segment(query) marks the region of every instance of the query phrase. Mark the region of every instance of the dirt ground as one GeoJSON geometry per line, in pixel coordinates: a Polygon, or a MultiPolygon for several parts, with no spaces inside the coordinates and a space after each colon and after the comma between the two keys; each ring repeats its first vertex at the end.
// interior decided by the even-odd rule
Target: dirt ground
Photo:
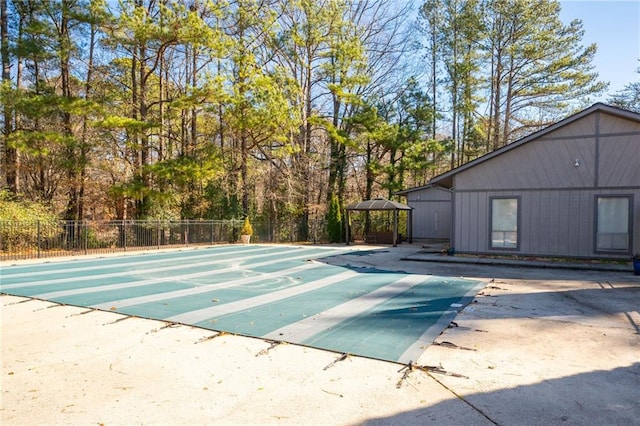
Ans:
{"type": "Polygon", "coordinates": [[[281,344],[190,327],[6,295],[0,295],[2,362],[0,422],[4,425],[57,424],[351,424],[526,425],[552,424],[573,425],[633,425],[640,419],[640,279],[629,272],[552,269],[464,264],[443,258],[441,262],[421,261],[420,246],[384,247],[367,256],[335,256],[331,263],[437,275],[476,278],[487,285],[411,367],[351,355],[342,360],[340,354],[294,345],[281,344]]]}

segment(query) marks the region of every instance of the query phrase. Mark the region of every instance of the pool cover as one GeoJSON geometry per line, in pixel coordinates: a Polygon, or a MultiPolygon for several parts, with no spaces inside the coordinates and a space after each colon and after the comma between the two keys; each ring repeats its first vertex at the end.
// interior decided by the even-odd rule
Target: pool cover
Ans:
{"type": "Polygon", "coordinates": [[[310,246],[231,245],[208,248],[11,266],[3,267],[0,285],[0,293],[38,298],[65,304],[88,307],[148,318],[192,325],[208,329],[304,345],[338,352],[403,363],[415,361],[451,321],[459,309],[469,302],[482,285],[472,280],[332,265],[321,261],[325,257],[358,253],[350,248],[333,248],[310,246]]]}

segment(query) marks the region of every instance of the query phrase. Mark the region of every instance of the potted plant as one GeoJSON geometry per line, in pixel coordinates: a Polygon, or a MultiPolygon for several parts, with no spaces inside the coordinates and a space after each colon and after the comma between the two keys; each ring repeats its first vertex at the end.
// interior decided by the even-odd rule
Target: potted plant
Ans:
{"type": "Polygon", "coordinates": [[[241,242],[244,244],[248,244],[250,243],[250,239],[253,232],[252,226],[249,220],[248,216],[246,216],[244,220],[243,225],[241,229],[241,242]]]}
{"type": "Polygon", "coordinates": [[[634,272],[635,275],[640,275],[640,252],[636,253],[635,253],[632,257],[634,272]]]}

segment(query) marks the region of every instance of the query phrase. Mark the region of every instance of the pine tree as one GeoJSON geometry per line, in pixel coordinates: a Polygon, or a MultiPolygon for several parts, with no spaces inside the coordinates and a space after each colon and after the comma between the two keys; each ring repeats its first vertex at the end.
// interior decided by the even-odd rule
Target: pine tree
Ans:
{"type": "MultiPolygon", "coordinates": [[[[628,84],[621,90],[613,94],[608,101],[611,105],[626,109],[640,113],[640,78],[639,80],[628,84]]],[[[640,77],[640,69],[637,70],[638,73],[640,77]]]]}
{"type": "Polygon", "coordinates": [[[592,64],[596,49],[595,44],[582,48],[581,41],[584,32],[581,22],[576,20],[565,26],[559,19],[560,3],[554,0],[493,0],[484,4],[485,26],[488,30],[485,44],[492,63],[491,88],[491,99],[492,115],[487,133],[491,148],[495,149],[553,122],[560,116],[566,115],[566,108],[589,95],[600,93],[607,85],[598,81],[592,64]]]}
{"type": "Polygon", "coordinates": [[[330,201],[329,205],[329,209],[327,215],[327,229],[329,241],[331,243],[337,243],[344,242],[343,236],[344,234],[343,228],[344,224],[343,223],[340,203],[336,194],[333,194],[330,201]]]}

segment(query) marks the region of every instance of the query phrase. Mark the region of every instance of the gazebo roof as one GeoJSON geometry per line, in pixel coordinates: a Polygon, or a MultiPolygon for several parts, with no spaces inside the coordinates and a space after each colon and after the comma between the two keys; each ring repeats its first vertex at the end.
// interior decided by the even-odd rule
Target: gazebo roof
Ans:
{"type": "Polygon", "coordinates": [[[348,205],[345,210],[358,210],[362,211],[381,210],[391,211],[396,210],[412,210],[413,208],[404,204],[382,198],[374,198],[376,199],[367,200],[352,204],[348,205]]]}

